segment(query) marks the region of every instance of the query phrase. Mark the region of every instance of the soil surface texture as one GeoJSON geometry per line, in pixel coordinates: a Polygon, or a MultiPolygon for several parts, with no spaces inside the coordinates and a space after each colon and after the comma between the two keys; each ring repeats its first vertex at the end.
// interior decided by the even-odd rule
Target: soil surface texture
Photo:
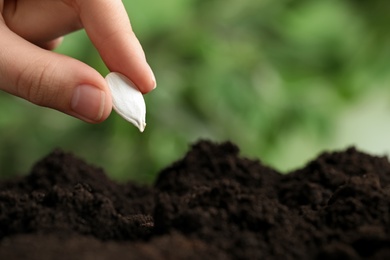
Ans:
{"type": "Polygon", "coordinates": [[[218,143],[202,140],[193,145],[185,156],[160,172],[153,186],[143,186],[132,183],[117,183],[107,178],[103,170],[88,164],[71,154],[56,150],[35,164],[27,176],[0,182],[0,259],[84,259],[253,259],[390,259],[390,164],[387,157],[375,157],[350,148],[343,151],[322,154],[302,168],[284,175],[260,162],[240,156],[238,147],[230,142],[218,143]]]}

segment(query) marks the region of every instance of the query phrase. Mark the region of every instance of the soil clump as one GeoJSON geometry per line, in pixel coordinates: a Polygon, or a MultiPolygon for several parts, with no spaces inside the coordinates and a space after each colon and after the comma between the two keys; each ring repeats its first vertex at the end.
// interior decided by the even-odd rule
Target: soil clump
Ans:
{"type": "Polygon", "coordinates": [[[286,174],[282,174],[258,161],[240,156],[238,147],[230,142],[218,143],[202,140],[192,145],[185,156],[160,172],[153,186],[143,186],[133,183],[117,183],[107,178],[103,169],[95,167],[69,153],[57,149],[35,164],[27,176],[0,181],[0,259],[165,259],[390,259],[390,164],[387,157],[375,157],[352,148],[336,152],[325,152],[302,168],[286,174]]]}

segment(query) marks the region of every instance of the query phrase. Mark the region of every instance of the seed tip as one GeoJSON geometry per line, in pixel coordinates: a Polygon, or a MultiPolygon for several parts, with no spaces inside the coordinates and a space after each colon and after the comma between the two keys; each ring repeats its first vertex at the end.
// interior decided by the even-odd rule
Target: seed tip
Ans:
{"type": "Polygon", "coordinates": [[[144,122],[140,124],[138,128],[139,128],[140,132],[144,132],[146,125],[146,123],[144,122]]]}

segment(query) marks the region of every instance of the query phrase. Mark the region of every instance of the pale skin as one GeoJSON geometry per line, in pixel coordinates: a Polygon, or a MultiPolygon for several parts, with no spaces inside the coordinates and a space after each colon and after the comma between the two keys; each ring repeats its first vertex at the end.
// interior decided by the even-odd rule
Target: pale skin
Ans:
{"type": "Polygon", "coordinates": [[[121,0],[0,0],[0,89],[38,105],[55,109],[90,123],[98,123],[103,121],[111,114],[112,104],[111,95],[106,82],[100,73],[88,65],[70,57],[50,51],[60,44],[63,36],[73,31],[84,28],[87,34],[98,51],[109,70],[122,73],[134,82],[142,93],[146,93],[155,88],[156,84],[153,73],[148,64],[141,46],[132,30],[128,16],[121,0]]]}

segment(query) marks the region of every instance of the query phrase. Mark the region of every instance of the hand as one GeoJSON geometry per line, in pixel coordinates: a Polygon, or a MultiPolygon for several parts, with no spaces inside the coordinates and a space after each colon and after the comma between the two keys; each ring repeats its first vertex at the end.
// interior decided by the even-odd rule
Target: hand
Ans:
{"type": "Polygon", "coordinates": [[[97,123],[105,120],[110,114],[112,107],[111,95],[105,80],[97,71],[85,64],[72,58],[49,51],[59,44],[63,35],[79,29],[84,28],[92,42],[96,47],[105,63],[111,71],[120,72],[132,80],[143,93],[151,91],[156,85],[153,73],[146,61],[144,53],[140,44],[132,30],[129,19],[123,5],[120,0],[0,0],[0,89],[14,95],[18,96],[38,105],[52,108],[91,123],[97,123]]]}

